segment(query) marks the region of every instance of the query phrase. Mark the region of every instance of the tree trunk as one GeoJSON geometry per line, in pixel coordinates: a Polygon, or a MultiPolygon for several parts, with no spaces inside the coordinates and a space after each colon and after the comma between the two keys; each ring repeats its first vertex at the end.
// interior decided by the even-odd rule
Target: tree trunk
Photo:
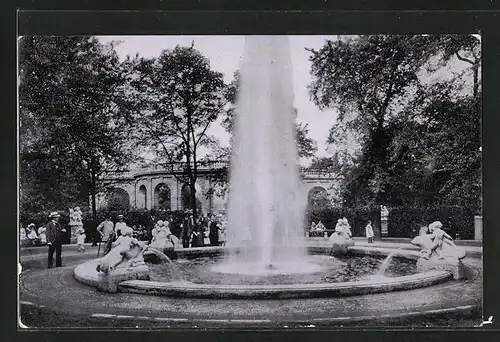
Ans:
{"type": "Polygon", "coordinates": [[[479,63],[477,62],[473,67],[473,96],[474,100],[476,100],[478,95],[479,85],[478,76],[479,78],[479,63]]]}
{"type": "Polygon", "coordinates": [[[97,180],[95,168],[95,159],[93,156],[91,159],[91,170],[90,168],[91,176],[91,184],[90,188],[91,200],[92,216],[93,222],[96,222],[97,220],[96,198],[97,186],[96,187],[97,181],[97,180]]]}

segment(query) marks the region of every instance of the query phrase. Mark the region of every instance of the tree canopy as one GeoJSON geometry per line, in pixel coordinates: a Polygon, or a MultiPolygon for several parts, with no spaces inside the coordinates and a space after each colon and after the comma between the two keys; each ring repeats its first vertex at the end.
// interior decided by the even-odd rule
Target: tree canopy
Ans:
{"type": "Polygon", "coordinates": [[[338,121],[331,129],[328,143],[336,145],[359,143],[359,150],[352,154],[354,163],[344,171],[343,200],[350,205],[387,204],[433,205],[438,203],[457,204],[478,208],[480,200],[480,112],[477,104],[480,98],[480,92],[478,70],[480,66],[480,43],[474,36],[462,35],[429,36],[421,35],[407,36],[371,35],[343,38],[327,42],[319,51],[310,50],[312,82],[309,87],[312,101],[320,108],[335,108],[338,112],[338,121]],[[443,80],[429,80],[428,74],[445,67],[461,71],[443,80]],[[472,69],[472,82],[465,82],[466,76],[464,62],[472,69]]]}
{"type": "Polygon", "coordinates": [[[191,208],[196,208],[195,200],[196,196],[195,184],[198,176],[198,168],[202,159],[200,155],[200,147],[214,146],[218,143],[215,138],[208,135],[207,130],[223,110],[227,102],[224,96],[225,85],[222,74],[211,69],[209,60],[193,47],[177,47],[171,50],[164,50],[158,58],[152,59],[137,58],[126,61],[135,72],[135,78],[132,83],[134,90],[134,107],[138,109],[135,118],[143,145],[155,145],[164,165],[169,169],[174,170],[177,162],[183,162],[183,173],[174,175],[183,183],[189,185],[191,196],[191,208]]]}
{"type": "Polygon", "coordinates": [[[40,37],[26,36],[21,38],[19,47],[20,113],[21,207],[34,211],[47,211],[78,204],[84,207],[91,195],[95,214],[95,194],[103,188],[105,175],[121,171],[132,158],[132,146],[129,138],[130,126],[126,123],[124,113],[127,109],[125,88],[126,82],[125,72],[113,48],[113,44],[103,45],[96,38],[87,36],[71,37],[40,37]]]}

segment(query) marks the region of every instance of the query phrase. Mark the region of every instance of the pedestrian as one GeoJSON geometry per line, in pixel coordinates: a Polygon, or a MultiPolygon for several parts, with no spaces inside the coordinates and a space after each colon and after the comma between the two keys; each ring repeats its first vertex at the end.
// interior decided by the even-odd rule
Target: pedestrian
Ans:
{"type": "Polygon", "coordinates": [[[42,226],[38,228],[38,234],[40,242],[41,245],[45,245],[47,243],[46,232],[46,228],[43,226],[42,226]]]}
{"type": "Polygon", "coordinates": [[[49,217],[51,220],[46,226],[46,230],[48,250],[48,268],[53,268],[53,257],[54,251],[56,254],[56,267],[62,267],[62,241],[66,234],[66,230],[59,222],[60,214],[56,211],[50,213],[49,217]]]}
{"type": "Polygon", "coordinates": [[[85,249],[84,245],[86,236],[85,233],[83,226],[80,226],[76,229],[78,229],[76,233],[77,234],[77,238],[78,252],[84,252],[85,250],[85,249]]]}
{"type": "Polygon", "coordinates": [[[147,239],[148,243],[151,243],[152,239],[152,231],[155,226],[156,222],[157,222],[158,218],[154,209],[151,209],[149,214],[147,218],[146,219],[145,226],[146,224],[146,231],[147,239]]]}
{"type": "Polygon", "coordinates": [[[209,235],[210,245],[213,246],[218,246],[219,244],[219,238],[220,222],[215,218],[211,220],[209,230],[209,235]]]}
{"type": "Polygon", "coordinates": [[[194,224],[192,217],[187,211],[184,216],[184,220],[182,224],[182,228],[181,235],[182,243],[184,248],[189,248],[190,239],[193,232],[194,224]]]}
{"type": "Polygon", "coordinates": [[[105,255],[110,251],[111,247],[111,245],[116,235],[114,228],[114,224],[111,220],[111,218],[109,214],[108,214],[103,222],[100,223],[97,228],[97,232],[99,233],[100,237],[100,241],[104,243],[105,247],[103,253],[103,255],[105,255]]]}
{"type": "Polygon", "coordinates": [[[26,229],[21,226],[20,229],[20,244],[22,247],[26,245],[27,243],[26,229]]]}
{"type": "Polygon", "coordinates": [[[368,223],[365,228],[366,236],[368,243],[372,244],[373,242],[374,233],[373,228],[371,222],[372,221],[368,221],[368,223]]]}
{"type": "Polygon", "coordinates": [[[118,222],[116,222],[114,231],[115,231],[117,237],[119,237],[121,234],[121,230],[126,227],[127,227],[126,223],[124,221],[124,215],[120,214],[117,216],[118,222]]]}
{"type": "Polygon", "coordinates": [[[35,225],[34,223],[30,223],[27,228],[28,228],[28,232],[27,236],[29,244],[29,246],[37,246],[39,245],[39,241],[37,233],[35,229],[35,225]]]}

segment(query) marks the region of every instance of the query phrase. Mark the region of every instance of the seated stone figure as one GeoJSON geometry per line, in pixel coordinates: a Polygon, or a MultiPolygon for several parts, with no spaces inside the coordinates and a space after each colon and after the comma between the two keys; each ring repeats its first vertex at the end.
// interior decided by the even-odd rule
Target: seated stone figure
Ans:
{"type": "Polygon", "coordinates": [[[118,268],[126,268],[144,264],[142,253],[146,248],[145,244],[132,237],[133,230],[129,227],[124,227],[121,232],[122,235],[113,243],[111,251],[107,255],[100,259],[96,269],[98,272],[109,273],[118,268]]]}
{"type": "Polygon", "coordinates": [[[335,232],[331,235],[328,241],[331,245],[331,254],[346,254],[349,246],[354,246],[354,241],[353,241],[351,232],[349,228],[342,219],[339,219],[337,223],[335,228],[335,232]]]}
{"type": "Polygon", "coordinates": [[[144,252],[144,257],[147,262],[155,263],[166,262],[170,262],[172,258],[176,258],[176,254],[174,250],[175,245],[174,236],[168,227],[166,222],[158,221],[153,230],[152,231],[152,240],[148,247],[147,251],[144,252]]]}

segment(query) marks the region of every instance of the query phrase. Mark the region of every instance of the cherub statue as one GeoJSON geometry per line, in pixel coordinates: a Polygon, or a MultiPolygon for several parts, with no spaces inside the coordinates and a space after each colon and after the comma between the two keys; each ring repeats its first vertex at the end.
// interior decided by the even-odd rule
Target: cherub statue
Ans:
{"type": "Polygon", "coordinates": [[[80,208],[78,206],[74,208],[75,209],[69,208],[70,217],[70,221],[69,225],[72,226],[76,226],[83,225],[82,220],[82,212],[80,208]]]}
{"type": "Polygon", "coordinates": [[[427,227],[425,226],[420,229],[419,235],[411,241],[412,244],[421,247],[422,259],[428,259],[432,257],[434,252],[438,259],[442,259],[445,257],[451,257],[461,259],[465,257],[465,251],[455,245],[451,236],[441,229],[443,226],[440,221],[435,221],[427,227]]]}
{"type": "Polygon", "coordinates": [[[152,241],[149,246],[157,249],[162,250],[165,248],[174,247],[174,244],[170,238],[173,235],[168,227],[168,223],[163,221],[158,221],[154,228],[152,232],[152,237],[153,235],[152,241]]]}
{"type": "Polygon", "coordinates": [[[132,237],[133,230],[129,227],[124,227],[121,232],[122,235],[113,243],[111,251],[104,257],[99,262],[96,269],[98,272],[109,273],[118,267],[123,268],[131,267],[135,263],[142,263],[143,261],[141,257],[142,253],[147,247],[144,243],[132,237]]]}

